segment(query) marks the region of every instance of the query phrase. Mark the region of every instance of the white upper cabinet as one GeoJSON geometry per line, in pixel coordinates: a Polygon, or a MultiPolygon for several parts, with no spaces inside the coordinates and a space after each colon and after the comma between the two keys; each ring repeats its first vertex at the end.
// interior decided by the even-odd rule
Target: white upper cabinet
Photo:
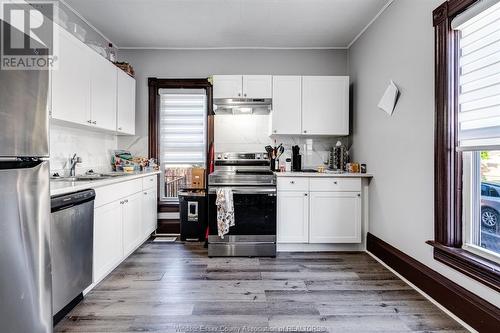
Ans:
{"type": "Polygon", "coordinates": [[[213,98],[242,98],[243,91],[242,83],[242,79],[243,81],[242,75],[213,75],[213,98]]]}
{"type": "Polygon", "coordinates": [[[52,101],[51,118],[107,131],[117,132],[121,134],[135,135],[135,103],[136,93],[135,80],[119,69],[113,64],[101,56],[63,29],[59,29],[60,33],[59,48],[59,66],[52,71],[52,81],[51,88],[52,101]]]}
{"type": "Polygon", "coordinates": [[[302,111],[301,113],[302,97],[301,93],[302,87],[302,80],[301,76],[273,76],[272,93],[273,104],[272,117],[272,134],[301,134],[302,111]]]}
{"type": "Polygon", "coordinates": [[[59,29],[59,46],[58,67],[52,71],[52,100],[51,117],[55,119],[62,120],[83,125],[91,125],[91,87],[90,83],[91,71],[91,63],[92,51],[86,46],[63,29],[59,29]]]}
{"type": "Polygon", "coordinates": [[[243,75],[243,88],[242,90],[244,98],[272,98],[272,76],[268,75],[243,75]]]}
{"type": "Polygon", "coordinates": [[[117,127],[116,129],[119,134],[135,135],[135,109],[136,87],[135,79],[126,74],[125,72],[118,68],[116,68],[117,84],[117,127]]]}
{"type": "Polygon", "coordinates": [[[96,54],[91,59],[91,115],[92,125],[99,128],[112,131],[116,131],[116,89],[117,85],[116,66],[106,59],[96,54]]]}
{"type": "Polygon", "coordinates": [[[213,98],[272,98],[272,75],[213,75],[213,98]]]}
{"type": "Polygon", "coordinates": [[[302,76],[302,133],[309,135],[349,135],[349,77],[345,76],[302,76]]]}

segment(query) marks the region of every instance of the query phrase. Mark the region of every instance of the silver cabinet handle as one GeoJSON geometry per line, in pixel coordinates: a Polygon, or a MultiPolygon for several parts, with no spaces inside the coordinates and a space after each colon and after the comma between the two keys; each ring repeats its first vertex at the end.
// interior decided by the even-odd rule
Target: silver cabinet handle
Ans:
{"type": "Polygon", "coordinates": [[[334,181],[334,184],[337,185],[339,183],[336,181],[334,181]]]}
{"type": "Polygon", "coordinates": [[[304,196],[308,196],[307,192],[306,194],[305,192],[304,196]]]}
{"type": "Polygon", "coordinates": [[[121,131],[122,129],[122,127],[119,127],[118,130],[121,131]]]}
{"type": "Polygon", "coordinates": [[[128,203],[128,199],[127,199],[123,202],[128,203]]]}
{"type": "Polygon", "coordinates": [[[95,124],[98,122],[94,121],[91,123],[95,125],[95,124]]]}
{"type": "Polygon", "coordinates": [[[277,130],[273,130],[273,133],[277,133],[277,130]]]}
{"type": "Polygon", "coordinates": [[[241,93],[238,93],[238,96],[241,96],[241,93]]]}
{"type": "Polygon", "coordinates": [[[245,97],[248,95],[245,93],[244,96],[245,97]]]}
{"type": "Polygon", "coordinates": [[[91,124],[93,122],[90,120],[88,120],[87,123],[91,124]]]}
{"type": "Polygon", "coordinates": [[[120,204],[123,205],[124,203],[124,201],[120,201],[120,204]]]}
{"type": "Polygon", "coordinates": [[[295,184],[295,181],[290,181],[290,184],[295,184]]]}
{"type": "Polygon", "coordinates": [[[144,191],[144,195],[147,195],[149,193],[145,192],[144,191]]]}
{"type": "Polygon", "coordinates": [[[305,133],[307,133],[307,130],[302,131],[305,133]]]}
{"type": "Polygon", "coordinates": [[[359,197],[362,195],[359,193],[356,195],[359,197]]]}

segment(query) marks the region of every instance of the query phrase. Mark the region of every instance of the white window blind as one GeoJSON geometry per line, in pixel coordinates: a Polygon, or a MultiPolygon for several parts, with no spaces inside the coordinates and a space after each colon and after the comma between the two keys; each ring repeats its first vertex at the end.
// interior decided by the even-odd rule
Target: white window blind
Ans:
{"type": "Polygon", "coordinates": [[[206,135],[205,128],[207,104],[205,92],[195,93],[184,93],[168,92],[168,90],[160,90],[160,119],[159,130],[161,161],[162,165],[194,165],[205,166],[205,139],[206,135]]]}
{"type": "Polygon", "coordinates": [[[459,85],[459,138],[461,150],[485,150],[498,149],[500,145],[500,3],[497,2],[456,27],[460,32],[460,53],[459,64],[460,68],[459,85]]]}

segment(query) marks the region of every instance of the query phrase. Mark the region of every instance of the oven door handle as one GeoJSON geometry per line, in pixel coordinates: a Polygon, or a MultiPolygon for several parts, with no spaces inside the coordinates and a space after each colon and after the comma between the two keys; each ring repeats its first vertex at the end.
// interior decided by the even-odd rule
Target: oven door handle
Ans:
{"type": "MultiPolygon", "coordinates": [[[[271,188],[267,187],[266,188],[258,187],[231,187],[233,194],[276,194],[276,191],[277,192],[275,187],[271,188]]],[[[217,188],[218,187],[213,187],[209,188],[209,193],[215,193],[217,188]]]]}

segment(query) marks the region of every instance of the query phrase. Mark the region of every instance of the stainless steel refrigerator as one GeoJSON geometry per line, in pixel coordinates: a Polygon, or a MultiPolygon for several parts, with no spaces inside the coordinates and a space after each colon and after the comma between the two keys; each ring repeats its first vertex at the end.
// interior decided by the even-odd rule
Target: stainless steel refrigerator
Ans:
{"type": "Polygon", "coordinates": [[[50,218],[48,116],[47,106],[49,83],[49,71],[27,70],[0,70],[0,331],[8,333],[31,332],[29,333],[52,332],[51,280],[50,243],[50,218]]]}

